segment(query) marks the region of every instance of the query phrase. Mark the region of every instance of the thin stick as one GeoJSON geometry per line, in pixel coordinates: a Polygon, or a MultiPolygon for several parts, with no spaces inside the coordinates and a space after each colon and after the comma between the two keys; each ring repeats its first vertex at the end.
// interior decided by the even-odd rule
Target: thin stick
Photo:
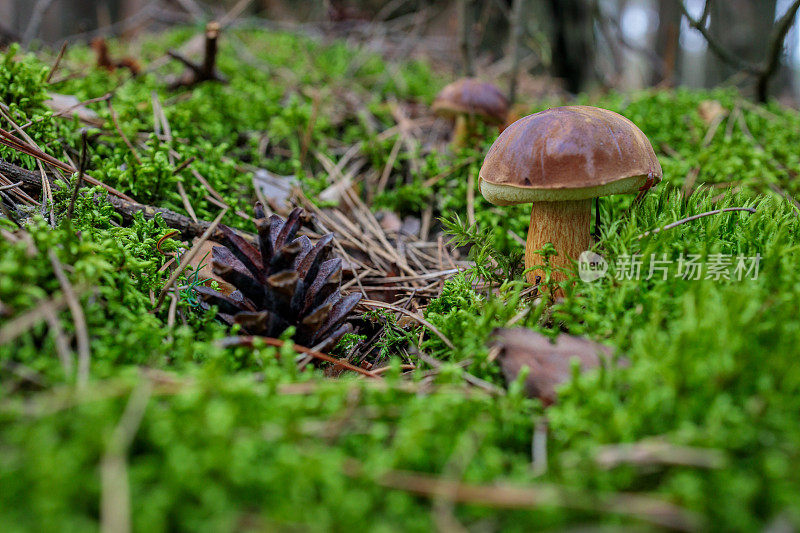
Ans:
{"type": "Polygon", "coordinates": [[[38,35],[42,22],[45,13],[49,8],[53,4],[54,0],[39,0],[33,5],[33,10],[28,20],[28,24],[23,34],[23,43],[28,44],[38,35]]]}
{"type": "Polygon", "coordinates": [[[102,533],[129,533],[131,529],[131,515],[130,492],[126,457],[143,418],[153,387],[149,379],[143,378],[142,382],[132,392],[118,424],[114,430],[100,465],[101,481],[101,492],[100,519],[102,533]]]}
{"type": "MultiPolygon", "coordinates": [[[[113,206],[115,210],[123,216],[123,221],[130,222],[136,213],[141,212],[146,220],[150,220],[159,215],[168,227],[180,230],[182,237],[187,240],[191,239],[200,235],[210,226],[209,222],[202,220],[194,222],[191,218],[163,208],[159,208],[133,201],[127,201],[114,196],[108,196],[107,200],[113,206]]],[[[42,185],[37,174],[7,162],[0,159],[0,171],[17,180],[23,181],[23,187],[29,190],[41,190],[42,185]]],[[[257,237],[253,234],[241,231],[235,230],[237,234],[252,243],[257,242],[257,237]]],[[[57,188],[61,185],[56,183],[50,174],[47,181],[57,188]]],[[[221,238],[221,235],[214,235],[215,238],[221,238]]],[[[88,181],[88,176],[84,176],[84,180],[88,181]]]]}
{"type": "Polygon", "coordinates": [[[383,193],[385,189],[392,170],[402,144],[403,138],[399,134],[398,137],[392,148],[387,161],[382,172],[377,188],[377,193],[379,194],[383,193]]]}
{"type": "MultiPolygon", "coordinates": [[[[306,354],[319,360],[325,361],[351,371],[373,378],[377,378],[380,376],[350,363],[326,354],[294,343],[291,347],[298,352],[306,354]]],[[[279,348],[284,346],[286,342],[282,340],[269,337],[253,336],[234,336],[222,340],[221,343],[224,347],[239,346],[252,346],[256,338],[268,345],[279,348]]]]}
{"type": "MultiPolygon", "coordinates": [[[[491,383],[475,376],[464,370],[462,370],[461,375],[464,381],[489,393],[496,395],[504,395],[505,391],[491,383]]],[[[418,350],[417,349],[417,354],[421,360],[429,365],[438,371],[442,366],[442,362],[418,350]]]]}
{"type": "Polygon", "coordinates": [[[682,219],[662,227],[647,231],[636,238],[640,239],[653,234],[676,227],[685,223],[701,218],[726,212],[741,211],[745,211],[752,214],[756,213],[756,209],[748,207],[733,207],[729,208],[726,208],[705,212],[682,219]]]}
{"type": "Polygon", "coordinates": [[[78,353],[78,388],[84,388],[88,382],[90,359],[90,346],[87,327],[84,313],[77,296],[64,271],[62,266],[53,249],[49,249],[48,255],[56,277],[58,280],[67,303],[73,318],[77,343],[78,353]]]}
{"type": "MultiPolygon", "coordinates": [[[[77,103],[50,115],[43,116],[34,120],[28,122],[20,126],[20,129],[24,130],[35,124],[48,120],[52,118],[64,116],[69,114],[73,111],[80,108],[85,107],[90,104],[106,101],[112,97],[112,93],[108,93],[102,96],[82,101],[77,103]]],[[[83,119],[85,123],[93,124],[91,121],[83,119]]]]}
{"type": "Polygon", "coordinates": [[[761,72],[758,65],[744,61],[734,54],[730,52],[717,42],[705,26],[707,15],[710,10],[711,0],[706,0],[704,8],[704,15],[698,20],[691,17],[683,0],[680,0],[679,6],[689,25],[700,33],[708,44],[709,49],[721,59],[738,70],[742,70],[750,74],[757,75],[761,72]]]}
{"type": "MultiPolygon", "coordinates": [[[[5,144],[10,147],[47,163],[66,172],[74,173],[78,170],[74,167],[66,164],[40,150],[29,136],[14,123],[10,116],[4,110],[4,104],[0,103],[0,115],[3,115],[12,125],[18,131],[27,139],[30,144],[25,143],[8,132],[4,130],[0,129],[0,143],[5,144]]],[[[88,182],[94,185],[101,186],[113,195],[130,202],[136,202],[132,198],[122,193],[110,186],[90,176],[87,175],[83,178],[88,182]]]]}
{"type": "Polygon", "coordinates": [[[458,164],[449,168],[449,169],[423,182],[423,186],[430,187],[434,185],[443,178],[447,177],[463,167],[473,163],[480,158],[477,156],[473,156],[464,160],[458,164]]]}
{"type": "Polygon", "coordinates": [[[122,130],[119,124],[117,114],[112,104],[111,98],[109,98],[107,102],[112,121],[118,133],[140,166],[142,165],[142,161],[140,157],[135,148],[127,137],[122,130]]]}
{"type": "Polygon", "coordinates": [[[82,135],[82,147],[80,164],[80,168],[77,180],[71,195],[70,201],[66,215],[66,218],[71,220],[73,214],[75,202],[77,197],[79,188],[81,187],[87,162],[87,133],[84,131],[82,135]]]}
{"type": "Polygon", "coordinates": [[[454,344],[435,327],[421,316],[406,309],[390,304],[372,300],[361,300],[358,304],[370,308],[378,308],[387,309],[401,313],[413,319],[423,326],[427,328],[438,337],[451,349],[455,350],[454,344]]]}
{"type": "Polygon", "coordinates": [[[13,189],[21,186],[23,184],[22,180],[21,182],[13,183],[9,185],[0,186],[0,191],[4,191],[13,189]]]}
{"type": "MultiPolygon", "coordinates": [[[[664,500],[631,493],[614,493],[598,496],[569,487],[543,483],[538,483],[534,486],[523,486],[506,483],[495,483],[491,485],[480,485],[418,472],[391,470],[378,477],[377,483],[383,487],[405,491],[431,498],[448,498],[454,502],[503,509],[525,509],[556,506],[599,513],[614,513],[679,531],[691,531],[702,529],[700,516],[664,500]]],[[[346,475],[355,476],[362,474],[362,467],[354,461],[349,461],[344,465],[346,475]]]]}
{"type": "Polygon", "coordinates": [[[222,219],[229,210],[223,209],[197,241],[196,240],[191,249],[183,256],[179,265],[172,274],[160,292],[156,304],[154,311],[158,310],[162,303],[168,291],[186,267],[199,251],[202,245],[211,235],[219,224],[222,219]]]}
{"type": "Polygon", "coordinates": [[[56,313],[51,306],[44,306],[45,318],[50,328],[52,334],[56,352],[60,360],[65,377],[69,379],[72,375],[74,365],[73,360],[67,339],[56,313]]]}
{"type": "Polygon", "coordinates": [[[51,68],[45,81],[45,83],[49,84],[53,75],[58,68],[61,60],[62,59],[68,44],[68,41],[65,40],[60,48],[59,52],[51,68]]]}
{"type": "Polygon", "coordinates": [[[467,203],[467,213],[468,223],[470,227],[474,226],[476,222],[475,215],[475,207],[474,203],[475,199],[475,188],[474,173],[470,172],[468,174],[466,197],[467,203]]]}

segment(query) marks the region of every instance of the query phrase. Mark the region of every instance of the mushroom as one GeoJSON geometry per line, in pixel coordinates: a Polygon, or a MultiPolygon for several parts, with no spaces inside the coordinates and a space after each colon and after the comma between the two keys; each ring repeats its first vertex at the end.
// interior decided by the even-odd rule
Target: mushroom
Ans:
{"type": "Polygon", "coordinates": [[[568,276],[555,267],[570,267],[572,261],[590,247],[589,223],[592,199],[605,195],[635,193],[646,190],[661,181],[662,169],[648,140],[641,130],[626,118],[612,111],[588,106],[566,106],[554,108],[525,117],[508,126],[489,149],[479,174],[480,191],[489,202],[500,206],[533,203],[525,250],[525,263],[528,281],[533,284],[544,278],[544,258],[538,251],[548,242],[553,244],[558,255],[550,259],[552,282],[563,281],[568,276]]]}
{"type": "Polygon", "coordinates": [[[432,108],[437,115],[456,119],[456,124],[453,135],[453,145],[462,146],[475,132],[477,118],[487,122],[502,126],[506,119],[509,108],[509,102],[500,90],[492,84],[473,78],[463,78],[444,87],[434,100],[432,108]]]}

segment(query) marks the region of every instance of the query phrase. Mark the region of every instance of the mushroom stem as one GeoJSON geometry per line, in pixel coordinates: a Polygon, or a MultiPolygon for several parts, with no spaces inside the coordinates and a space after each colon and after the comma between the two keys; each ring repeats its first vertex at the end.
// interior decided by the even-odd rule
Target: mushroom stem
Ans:
{"type": "Polygon", "coordinates": [[[543,256],[534,252],[542,249],[547,242],[552,243],[559,255],[550,257],[551,281],[558,282],[565,280],[568,275],[557,269],[562,268],[571,269],[571,261],[578,259],[579,255],[590,247],[590,227],[591,199],[545,202],[537,202],[533,205],[525,249],[525,266],[528,270],[527,277],[529,283],[534,284],[538,275],[543,281],[545,277],[544,269],[534,267],[546,264],[543,256]]]}
{"type": "Polygon", "coordinates": [[[462,114],[456,115],[455,125],[452,138],[452,146],[456,148],[461,148],[471,144],[476,133],[477,127],[477,121],[474,115],[462,114]]]}

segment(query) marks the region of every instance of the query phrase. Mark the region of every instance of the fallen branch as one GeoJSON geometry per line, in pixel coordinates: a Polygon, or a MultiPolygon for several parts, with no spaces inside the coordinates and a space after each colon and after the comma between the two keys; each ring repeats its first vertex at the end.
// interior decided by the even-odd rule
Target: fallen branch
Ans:
{"type": "MultiPolygon", "coordinates": [[[[130,223],[136,214],[141,212],[145,219],[149,220],[159,215],[168,227],[179,230],[181,234],[181,238],[188,241],[204,233],[212,223],[202,220],[196,222],[190,218],[170,210],[126,200],[110,195],[106,198],[117,212],[122,215],[124,222],[130,223]]],[[[0,172],[10,178],[22,183],[21,187],[36,193],[42,189],[41,177],[37,174],[0,159],[0,172]]],[[[252,234],[236,230],[237,234],[252,243],[256,242],[256,237],[252,234]]],[[[63,184],[56,181],[52,175],[47,175],[48,181],[53,188],[60,188],[63,184]]],[[[223,238],[222,230],[217,229],[211,235],[210,240],[219,240],[223,238]]],[[[89,177],[83,176],[87,181],[89,177]]]]}
{"type": "MultiPolygon", "coordinates": [[[[65,172],[74,173],[79,171],[74,167],[64,163],[28,143],[23,141],[12,134],[0,128],[0,143],[34,158],[40,161],[43,161],[65,172]]],[[[87,175],[83,177],[89,183],[102,187],[115,196],[130,201],[134,201],[132,198],[96,179],[87,175]]],[[[0,160],[0,171],[11,175],[14,166],[4,161],[0,160]]],[[[10,117],[2,111],[3,104],[0,102],[0,113],[6,116],[7,120],[11,121],[10,117]]],[[[21,129],[22,135],[27,136],[21,129]]],[[[37,180],[41,181],[41,178],[37,176],[37,180]]],[[[11,123],[18,128],[13,122],[11,123]]]]}
{"type": "Polygon", "coordinates": [[[189,87],[207,81],[215,81],[225,83],[227,80],[220,74],[216,68],[216,60],[218,49],[218,40],[221,28],[219,23],[212,21],[207,24],[205,32],[205,45],[203,61],[199,64],[193,62],[177,51],[169,50],[168,55],[184,64],[188,69],[183,76],[171,84],[170,88],[175,89],[183,87],[189,87]]]}

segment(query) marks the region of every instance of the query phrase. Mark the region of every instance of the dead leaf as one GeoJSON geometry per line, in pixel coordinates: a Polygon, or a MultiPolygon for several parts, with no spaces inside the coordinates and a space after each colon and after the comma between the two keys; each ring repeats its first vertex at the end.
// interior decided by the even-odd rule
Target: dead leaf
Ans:
{"type": "Polygon", "coordinates": [[[62,114],[60,113],[75,115],[81,120],[88,123],[102,125],[102,122],[96,112],[82,104],[80,100],[76,97],[71,95],[66,95],[55,93],[49,93],[49,99],[43,103],[56,114],[62,114]]]}
{"type": "Polygon", "coordinates": [[[612,353],[608,347],[580,337],[561,334],[553,343],[548,337],[532,330],[521,328],[499,329],[495,331],[495,347],[499,348],[498,359],[507,382],[513,382],[526,365],[530,370],[525,380],[525,389],[529,397],[539,398],[548,406],[557,400],[556,388],[571,379],[571,359],[577,359],[583,372],[600,366],[601,362],[610,362],[612,353]]]}
{"type": "MultiPolygon", "coordinates": [[[[200,270],[198,275],[199,279],[211,279],[217,282],[219,292],[227,296],[236,289],[233,286],[212,272],[212,251],[213,247],[222,245],[211,240],[207,240],[201,245],[199,250],[188,264],[193,271],[199,268],[200,270]]],[[[205,284],[210,287],[210,281],[205,284]]]]}
{"type": "Polygon", "coordinates": [[[392,234],[400,232],[402,227],[401,219],[394,212],[387,210],[381,210],[376,213],[376,218],[379,222],[382,229],[388,234],[392,234]]]}
{"type": "Polygon", "coordinates": [[[253,184],[261,193],[273,211],[282,212],[292,207],[290,201],[293,189],[299,185],[299,183],[294,175],[282,176],[271,172],[265,169],[257,169],[253,175],[253,184]]]}
{"type": "Polygon", "coordinates": [[[721,105],[717,100],[703,100],[698,106],[698,113],[701,119],[704,121],[707,126],[719,120],[728,114],[728,110],[721,105]]]}

